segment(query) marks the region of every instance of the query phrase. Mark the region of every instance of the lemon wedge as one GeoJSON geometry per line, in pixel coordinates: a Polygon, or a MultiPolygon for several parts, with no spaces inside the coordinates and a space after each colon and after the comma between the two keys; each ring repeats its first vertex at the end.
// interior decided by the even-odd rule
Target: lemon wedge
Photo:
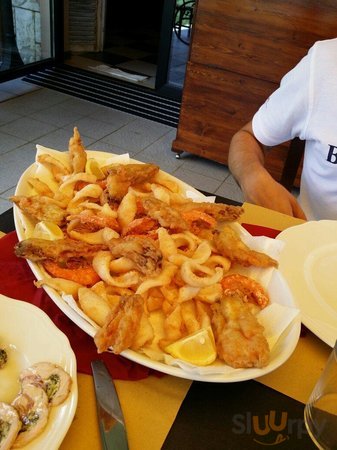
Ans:
{"type": "Polygon", "coordinates": [[[210,365],[216,359],[217,355],[214,337],[211,327],[207,327],[202,329],[175,342],[169,345],[165,349],[165,351],[175,358],[180,359],[189,363],[200,366],[210,365]]]}
{"type": "Polygon", "coordinates": [[[64,236],[63,232],[59,226],[52,222],[46,221],[39,221],[35,226],[32,237],[37,238],[49,240],[55,240],[62,239],[65,237],[64,236]]]}
{"type": "Polygon", "coordinates": [[[95,159],[91,158],[89,158],[86,163],[85,170],[86,173],[90,174],[95,175],[98,180],[105,178],[105,176],[98,163],[95,159]]]}

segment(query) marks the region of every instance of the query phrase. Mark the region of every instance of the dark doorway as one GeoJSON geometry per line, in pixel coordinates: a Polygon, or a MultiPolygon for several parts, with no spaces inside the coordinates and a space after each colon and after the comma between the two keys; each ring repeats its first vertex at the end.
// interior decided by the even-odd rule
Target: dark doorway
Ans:
{"type": "MultiPolygon", "coordinates": [[[[174,69],[174,62],[171,56],[178,53],[172,51],[171,45],[173,42],[183,48],[178,61],[180,68],[186,65],[188,52],[188,45],[175,37],[174,24],[177,4],[176,0],[148,0],[144,2],[133,0],[126,2],[118,2],[107,0],[87,0],[92,6],[96,5],[96,12],[91,13],[91,21],[96,20],[97,36],[91,43],[84,39],[80,41],[80,32],[84,25],[91,22],[88,16],[78,26],[78,30],[70,28],[75,26],[81,15],[85,14],[83,10],[76,10],[77,2],[69,0],[69,47],[65,62],[78,68],[98,73],[110,77],[118,78],[123,81],[135,83],[139,86],[151,89],[157,92],[162,91],[171,92],[174,97],[181,96],[183,81],[180,70],[180,85],[171,83],[172,77],[169,73],[177,73],[174,69]],[[102,4],[99,11],[98,4],[102,4]],[[184,60],[180,56],[184,55],[184,60]]],[[[86,10],[90,13],[90,7],[86,10]]]]}
{"type": "Polygon", "coordinates": [[[107,2],[105,26],[104,52],[122,55],[124,53],[126,59],[133,56],[140,56],[143,60],[153,64],[157,64],[158,59],[164,2],[163,0],[147,0],[146,4],[135,0],[125,2],[107,2]]]}

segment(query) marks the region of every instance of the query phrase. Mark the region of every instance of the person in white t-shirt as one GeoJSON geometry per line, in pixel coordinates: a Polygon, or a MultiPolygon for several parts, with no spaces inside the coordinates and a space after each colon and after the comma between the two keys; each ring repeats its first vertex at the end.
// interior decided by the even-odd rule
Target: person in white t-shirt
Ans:
{"type": "Polygon", "coordinates": [[[230,145],[228,166],[243,191],[245,200],[296,217],[310,220],[337,219],[337,39],[315,42],[306,56],[289,72],[282,78],[279,88],[273,93],[254,115],[253,119],[234,135],[230,145]],[[271,176],[264,166],[264,146],[269,147],[291,140],[295,137],[305,140],[305,148],[299,198],[297,199],[271,176]]]}

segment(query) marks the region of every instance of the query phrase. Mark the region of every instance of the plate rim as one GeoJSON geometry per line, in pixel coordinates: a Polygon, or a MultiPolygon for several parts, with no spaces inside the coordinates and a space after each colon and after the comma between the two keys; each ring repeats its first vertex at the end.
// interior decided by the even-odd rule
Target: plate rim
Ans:
{"type": "MultiPolygon", "coordinates": [[[[303,305],[305,309],[309,306],[309,302],[301,302],[296,294],[296,286],[295,288],[291,285],[292,281],[288,279],[288,284],[293,293],[294,300],[301,311],[302,322],[309,330],[330,347],[334,347],[337,337],[337,326],[313,316],[309,311],[303,309],[303,305]]],[[[281,241],[285,242],[285,245],[280,256],[279,269],[287,279],[288,278],[283,272],[287,270],[284,267],[284,252],[287,248],[286,246],[288,237],[293,237],[305,229],[320,227],[327,227],[331,226],[336,228],[337,232],[337,223],[335,220],[324,219],[320,220],[314,220],[295,225],[280,232],[276,238],[281,241]]],[[[313,246],[312,250],[319,248],[319,242],[317,246],[313,246]]],[[[316,243],[313,239],[309,244],[316,243]]],[[[311,292],[309,296],[310,297],[314,296],[311,292]]],[[[337,238],[335,242],[337,244],[337,238]]]]}

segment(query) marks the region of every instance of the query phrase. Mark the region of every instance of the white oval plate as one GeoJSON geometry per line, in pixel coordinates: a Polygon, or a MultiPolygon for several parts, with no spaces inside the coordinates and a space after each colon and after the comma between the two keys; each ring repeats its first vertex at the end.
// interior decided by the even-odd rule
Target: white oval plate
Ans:
{"type": "MultiPolygon", "coordinates": [[[[155,361],[144,355],[131,350],[126,350],[121,354],[126,358],[158,371],[171,375],[192,380],[214,382],[232,382],[248,380],[267,374],[283,364],[290,357],[296,346],[299,338],[301,322],[298,314],[282,334],[270,355],[270,362],[265,368],[234,369],[224,364],[222,373],[201,373],[186,371],[181,368],[155,361]]],[[[74,305],[70,306],[61,295],[51,288],[44,286],[45,290],[58,307],[78,326],[93,338],[97,329],[86,315],[74,305]]],[[[270,285],[267,289],[270,295],[271,301],[291,308],[295,307],[292,296],[284,279],[279,271],[275,270],[270,285]]],[[[15,226],[20,241],[29,237],[34,226],[25,215],[14,204],[14,214],[15,226]]],[[[23,173],[17,185],[16,195],[29,195],[32,190],[27,181],[28,177],[36,173],[37,165],[33,164],[23,173]]],[[[142,163],[132,159],[128,160],[124,155],[118,155],[97,151],[87,151],[88,157],[97,159],[101,163],[114,157],[134,163],[142,163]]],[[[201,201],[205,201],[206,197],[192,187],[169,174],[164,174],[180,185],[184,192],[188,192],[201,201]]],[[[27,261],[36,278],[40,279],[47,275],[38,265],[27,261]]],[[[56,157],[66,157],[66,154],[50,149],[44,149],[56,157]]]]}
{"type": "Polygon", "coordinates": [[[337,337],[337,221],[329,220],[311,221],[286,229],[279,234],[277,239],[283,241],[285,245],[279,260],[279,269],[286,279],[294,297],[297,306],[301,311],[303,324],[328,345],[334,347],[337,337]]]}
{"type": "Polygon", "coordinates": [[[23,450],[54,450],[58,449],[66,434],[71,424],[75,414],[78,399],[76,358],[71,348],[67,337],[59,330],[45,313],[35,306],[23,301],[16,300],[0,295],[0,347],[5,348],[8,353],[8,362],[0,371],[0,401],[11,402],[19,391],[18,375],[21,371],[35,363],[45,361],[58,364],[68,372],[72,378],[72,386],[70,394],[64,403],[51,409],[47,426],[40,436],[24,447],[23,450]]]}

